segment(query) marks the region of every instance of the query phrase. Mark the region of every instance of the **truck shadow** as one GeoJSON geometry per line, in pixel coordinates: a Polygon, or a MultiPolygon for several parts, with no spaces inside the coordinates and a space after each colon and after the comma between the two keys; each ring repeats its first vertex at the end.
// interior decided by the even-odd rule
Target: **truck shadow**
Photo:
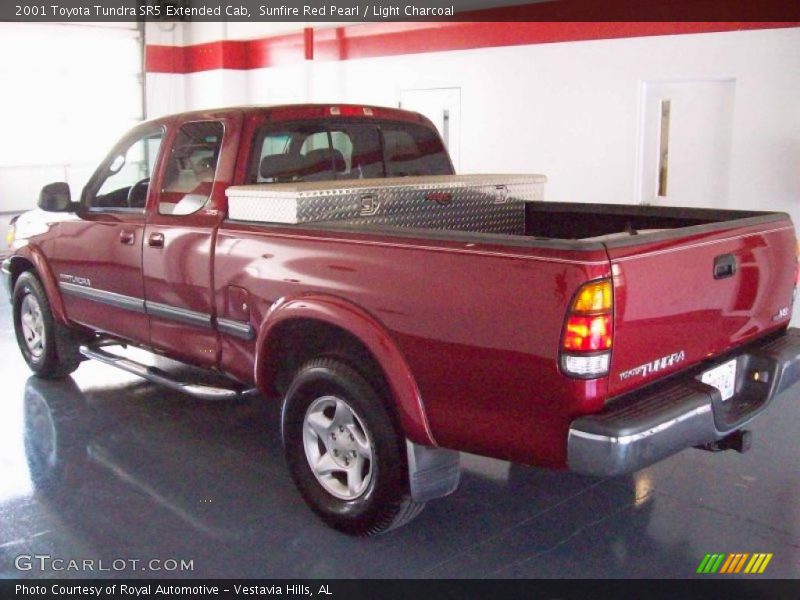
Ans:
{"type": "MultiPolygon", "coordinates": [[[[26,383],[24,399],[24,443],[30,475],[39,500],[51,506],[68,529],[84,544],[101,549],[104,556],[137,558],[176,557],[193,560],[195,577],[566,577],[602,577],[619,565],[635,566],[642,553],[651,553],[638,576],[648,576],[647,566],[655,559],[674,566],[674,576],[684,577],[694,572],[695,560],[679,545],[669,547],[649,542],[646,532],[653,505],[653,493],[636,477],[600,480],[464,455],[461,488],[450,497],[430,503],[419,518],[404,528],[369,541],[349,538],[325,527],[304,505],[285,470],[280,446],[277,403],[258,398],[234,404],[204,404],[146,383],[82,390],[72,378],[49,382],[32,376],[26,383]]],[[[118,574],[136,577],[149,574],[132,571],[118,574]]],[[[160,572],[159,576],[188,574],[160,572]]]]}

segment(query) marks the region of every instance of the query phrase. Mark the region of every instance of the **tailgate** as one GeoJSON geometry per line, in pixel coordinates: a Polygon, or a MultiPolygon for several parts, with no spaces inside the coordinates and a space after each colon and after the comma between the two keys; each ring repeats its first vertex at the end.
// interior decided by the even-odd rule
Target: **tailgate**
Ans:
{"type": "Polygon", "coordinates": [[[610,395],[615,396],[725,352],[752,339],[785,326],[790,321],[797,260],[794,229],[788,216],[777,214],[770,216],[688,228],[659,234],[643,235],[637,243],[607,244],[615,286],[615,328],[609,387],[610,395]]]}

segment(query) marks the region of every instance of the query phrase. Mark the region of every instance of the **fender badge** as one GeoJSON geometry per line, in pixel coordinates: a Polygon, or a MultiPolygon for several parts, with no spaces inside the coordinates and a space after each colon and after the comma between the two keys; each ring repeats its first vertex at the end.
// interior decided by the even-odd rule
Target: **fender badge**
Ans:
{"type": "Polygon", "coordinates": [[[777,321],[785,319],[790,317],[791,312],[789,307],[783,307],[775,314],[771,317],[772,321],[777,321]]]}
{"type": "Polygon", "coordinates": [[[77,276],[70,274],[63,273],[59,275],[59,279],[64,282],[82,286],[87,287],[92,287],[92,281],[88,278],[77,276]]]}

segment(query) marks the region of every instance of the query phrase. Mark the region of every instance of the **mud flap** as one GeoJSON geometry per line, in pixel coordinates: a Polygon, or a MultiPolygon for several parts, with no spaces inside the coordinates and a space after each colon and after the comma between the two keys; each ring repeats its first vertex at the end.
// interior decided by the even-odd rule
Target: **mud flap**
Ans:
{"type": "Polygon", "coordinates": [[[424,502],[449,495],[457,489],[460,481],[460,455],[457,451],[420,445],[407,441],[407,450],[410,491],[415,502],[424,502]]]}

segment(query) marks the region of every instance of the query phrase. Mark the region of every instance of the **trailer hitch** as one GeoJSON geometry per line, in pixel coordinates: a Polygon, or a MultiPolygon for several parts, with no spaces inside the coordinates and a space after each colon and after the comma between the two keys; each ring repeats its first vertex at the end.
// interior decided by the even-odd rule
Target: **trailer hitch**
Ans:
{"type": "Polygon", "coordinates": [[[740,453],[744,453],[750,450],[752,442],[752,432],[749,430],[737,430],[719,440],[697,446],[694,448],[712,452],[719,452],[729,450],[735,450],[740,453]]]}

